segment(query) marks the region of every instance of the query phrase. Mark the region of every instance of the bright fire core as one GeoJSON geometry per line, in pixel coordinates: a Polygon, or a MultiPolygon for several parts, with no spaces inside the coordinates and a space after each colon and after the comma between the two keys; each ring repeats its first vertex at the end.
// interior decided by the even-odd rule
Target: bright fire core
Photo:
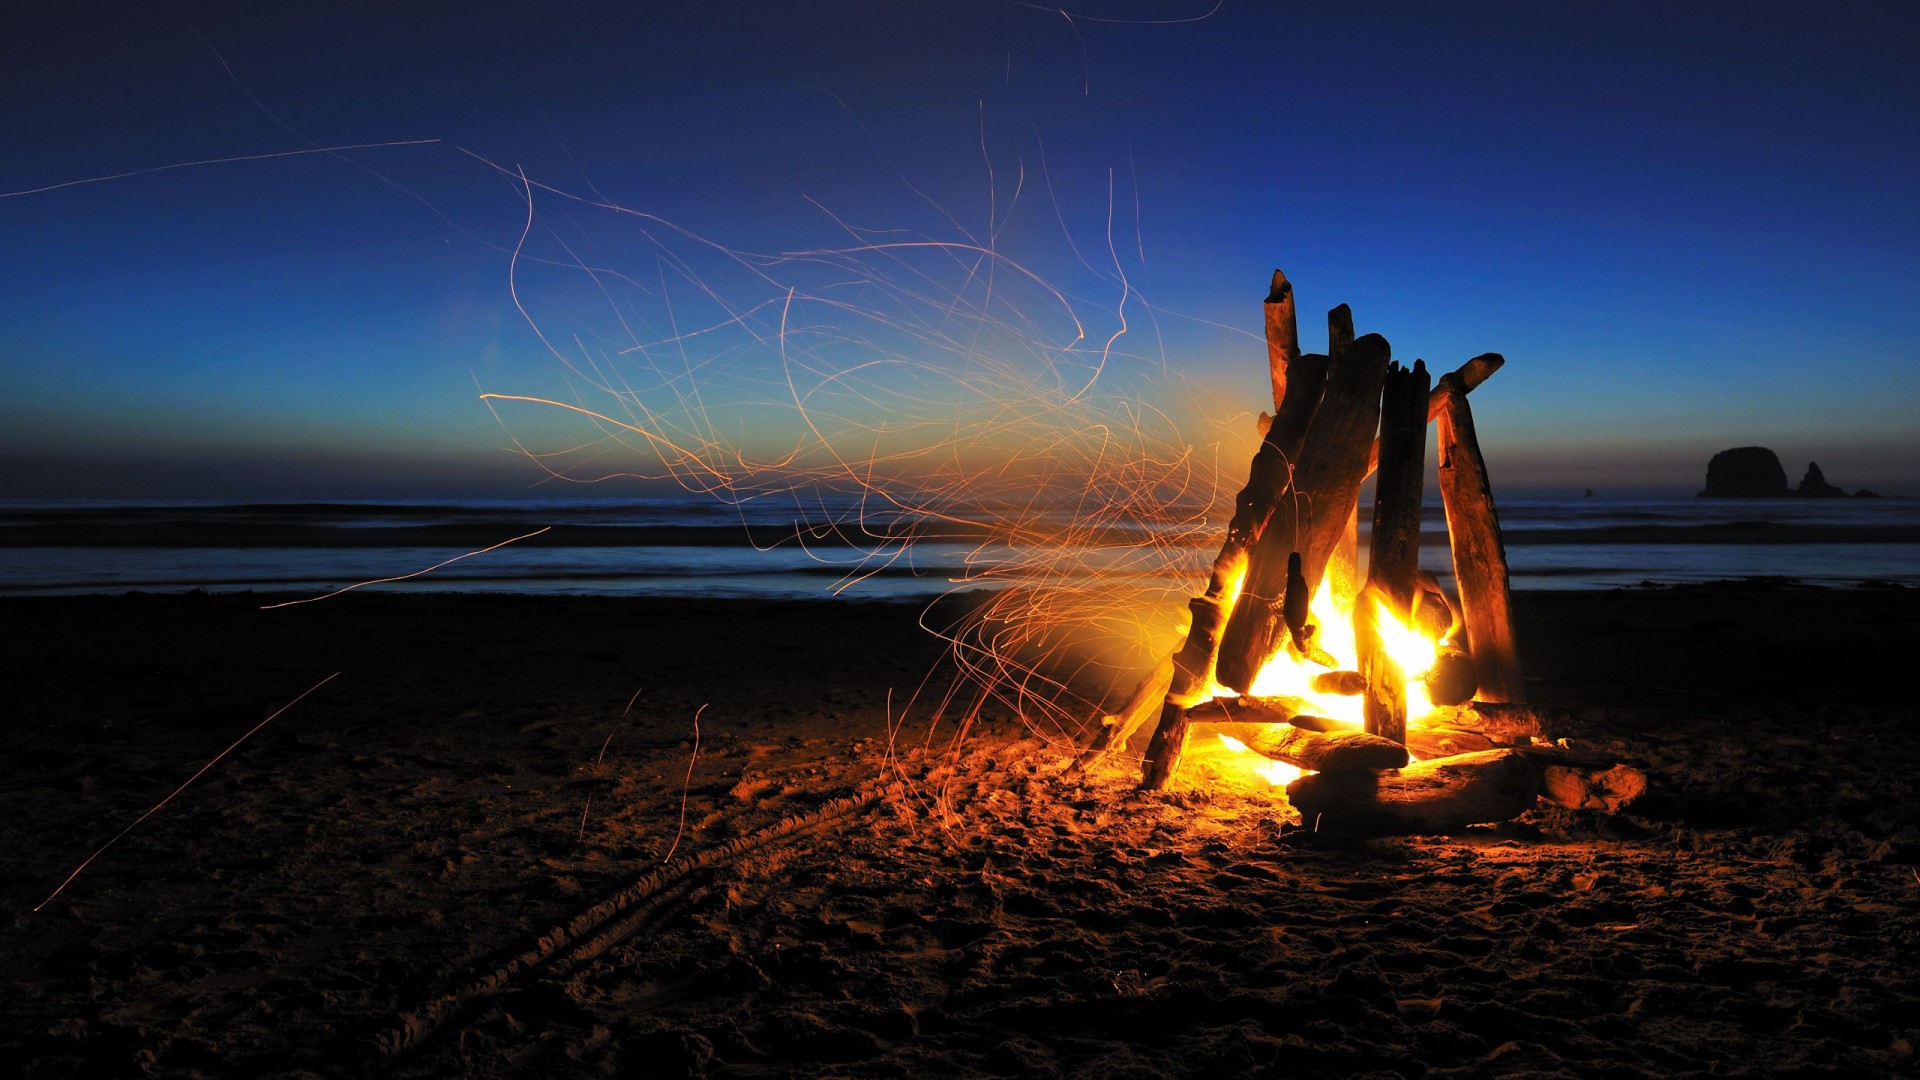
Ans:
{"type": "MultiPolygon", "coordinates": [[[[1252,684],[1250,697],[1291,697],[1304,700],[1309,713],[1361,729],[1364,723],[1362,696],[1321,693],[1312,686],[1313,677],[1331,669],[1300,659],[1283,648],[1263,666],[1252,684]]],[[[1417,726],[1433,709],[1424,678],[1439,657],[1441,644],[1409,626],[1383,604],[1376,602],[1382,646],[1406,674],[1408,726],[1417,726]]],[[[1310,606],[1317,644],[1337,661],[1337,670],[1354,670],[1358,664],[1351,605],[1335,601],[1329,578],[1323,579],[1310,606]]],[[[1265,758],[1240,740],[1224,734],[1216,736],[1218,745],[1227,751],[1235,767],[1272,786],[1282,786],[1304,774],[1297,766],[1265,758]]],[[[1235,697],[1237,692],[1216,682],[1211,686],[1211,697],[1235,697]]]]}

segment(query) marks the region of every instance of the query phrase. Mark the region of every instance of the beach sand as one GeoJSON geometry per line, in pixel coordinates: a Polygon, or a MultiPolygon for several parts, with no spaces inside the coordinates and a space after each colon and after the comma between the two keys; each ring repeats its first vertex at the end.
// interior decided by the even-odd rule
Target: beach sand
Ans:
{"type": "Polygon", "coordinates": [[[0,599],[10,670],[0,771],[0,875],[5,891],[0,1059],[24,1076],[1219,1076],[1864,1076],[1920,1073],[1920,737],[1909,675],[1920,647],[1920,591],[1744,586],[1516,596],[1530,694],[1539,703],[1632,708],[1634,721],[1592,725],[1580,741],[1645,767],[1653,790],[1616,817],[1542,807],[1517,821],[1436,837],[1346,840],[1287,829],[1284,803],[1251,788],[1197,787],[1144,796],[1129,761],[1078,779],[1059,776],[1066,754],[994,707],[968,728],[901,709],[942,654],[908,605],[355,595],[272,612],[247,595],[0,599]],[[268,724],[34,911],[74,866],[272,711],[335,671],[339,676],[268,724]]]}

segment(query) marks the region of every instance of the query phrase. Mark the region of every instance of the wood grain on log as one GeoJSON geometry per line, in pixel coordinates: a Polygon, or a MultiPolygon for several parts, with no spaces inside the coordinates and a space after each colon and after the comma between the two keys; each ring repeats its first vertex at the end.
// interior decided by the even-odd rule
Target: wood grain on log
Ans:
{"type": "Polygon", "coordinates": [[[1163,790],[1171,780],[1184,753],[1190,730],[1185,708],[1170,697],[1163,704],[1158,723],[1150,740],[1143,765],[1141,788],[1145,790],[1163,790]]]}
{"type": "Polygon", "coordinates": [[[1378,773],[1312,774],[1287,785],[1288,798],[1309,829],[1367,835],[1440,833],[1475,824],[1509,820],[1533,806],[1539,791],[1539,774],[1522,753],[1512,750],[1490,750],[1409,765],[1403,769],[1378,773]]]}
{"type": "Polygon", "coordinates": [[[1449,757],[1497,748],[1495,741],[1486,735],[1457,729],[1426,727],[1411,727],[1407,733],[1407,748],[1422,761],[1449,757]]]}
{"type": "Polygon", "coordinates": [[[1478,680],[1478,698],[1492,702],[1515,702],[1522,697],[1520,668],[1512,625],[1508,567],[1496,508],[1463,385],[1451,375],[1442,378],[1438,390],[1443,402],[1437,419],[1438,471],[1468,649],[1478,680]]]}
{"type": "Polygon", "coordinates": [[[1411,620],[1419,579],[1420,516],[1423,490],[1426,408],[1431,380],[1422,360],[1409,369],[1390,364],[1384,381],[1380,420],[1380,459],[1370,537],[1368,582],[1353,612],[1358,668],[1368,683],[1363,698],[1366,732],[1404,743],[1407,717],[1406,682],[1408,675],[1381,645],[1380,620],[1390,618],[1405,623],[1411,620]]]}
{"type": "Polygon", "coordinates": [[[1408,765],[1409,757],[1406,746],[1355,730],[1328,732],[1312,731],[1289,724],[1210,722],[1194,726],[1197,733],[1226,735],[1238,740],[1255,753],[1311,771],[1331,773],[1396,769],[1408,765]]]}
{"type": "Polygon", "coordinates": [[[1281,270],[1277,268],[1273,272],[1269,294],[1265,302],[1265,330],[1276,418],[1282,412],[1291,368],[1300,354],[1293,290],[1291,284],[1281,270]]]}

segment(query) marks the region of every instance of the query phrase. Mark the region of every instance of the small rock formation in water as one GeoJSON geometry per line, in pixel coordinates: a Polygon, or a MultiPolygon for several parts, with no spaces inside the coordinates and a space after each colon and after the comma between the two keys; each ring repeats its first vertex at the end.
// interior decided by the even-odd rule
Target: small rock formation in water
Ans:
{"type": "Polygon", "coordinates": [[[1775,452],[1763,447],[1753,446],[1726,450],[1715,454],[1709,462],[1705,488],[1697,497],[1754,498],[1784,497],[1791,494],[1784,468],[1775,452]]]}
{"type": "Polygon", "coordinates": [[[1817,463],[1810,462],[1807,470],[1795,493],[1802,497],[1847,497],[1847,492],[1831,484],[1827,481],[1817,463]]]}
{"type": "MultiPolygon", "coordinates": [[[[1706,487],[1696,497],[1751,498],[1770,498],[1791,496],[1820,498],[1849,497],[1846,491],[1828,481],[1817,463],[1811,461],[1797,488],[1789,487],[1784,469],[1774,451],[1763,447],[1753,446],[1725,450],[1714,455],[1708,465],[1706,487]]],[[[1881,498],[1876,493],[1862,487],[1852,498],[1881,498]]]]}

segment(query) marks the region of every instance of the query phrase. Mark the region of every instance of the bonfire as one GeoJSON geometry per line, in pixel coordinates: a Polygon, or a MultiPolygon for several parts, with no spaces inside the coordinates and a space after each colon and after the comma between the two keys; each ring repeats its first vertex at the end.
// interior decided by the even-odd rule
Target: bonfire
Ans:
{"type": "Polygon", "coordinates": [[[1139,785],[1156,791],[1171,784],[1190,746],[1227,749],[1287,798],[1310,826],[1363,831],[1436,831],[1517,817],[1541,797],[1568,807],[1615,811],[1645,790],[1645,775],[1558,738],[1569,717],[1525,705],[1498,514],[1467,396],[1505,364],[1499,353],[1482,354],[1434,381],[1422,361],[1400,366],[1378,333],[1356,338],[1350,309],[1344,304],[1329,311],[1327,353],[1301,353],[1291,283],[1276,269],[1264,310],[1274,412],[1261,414],[1262,439],[1203,592],[1193,598],[1183,645],[1138,684],[1120,709],[1106,716],[1077,764],[1083,768],[1123,749],[1151,721],[1139,785]],[[1418,566],[1428,423],[1437,425],[1438,467],[1456,593],[1418,566]],[[1358,574],[1358,500],[1364,480],[1377,473],[1365,581],[1358,574]]]}

